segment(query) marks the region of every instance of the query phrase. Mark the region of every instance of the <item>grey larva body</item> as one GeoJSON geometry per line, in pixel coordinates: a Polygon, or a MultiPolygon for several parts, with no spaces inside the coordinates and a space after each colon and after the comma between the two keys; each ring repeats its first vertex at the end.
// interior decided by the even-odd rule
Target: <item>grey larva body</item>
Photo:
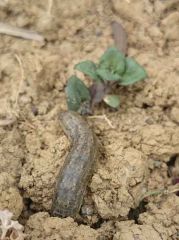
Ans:
{"type": "Polygon", "coordinates": [[[51,211],[52,215],[65,217],[68,216],[73,216],[77,215],[80,209],[82,203],[86,188],[89,182],[90,176],[91,176],[97,150],[96,141],[95,137],[92,131],[89,127],[87,123],[81,116],[76,113],[68,111],[60,114],[60,121],[63,128],[69,139],[71,139],[71,148],[69,153],[61,170],[57,180],[56,189],[51,211]]]}

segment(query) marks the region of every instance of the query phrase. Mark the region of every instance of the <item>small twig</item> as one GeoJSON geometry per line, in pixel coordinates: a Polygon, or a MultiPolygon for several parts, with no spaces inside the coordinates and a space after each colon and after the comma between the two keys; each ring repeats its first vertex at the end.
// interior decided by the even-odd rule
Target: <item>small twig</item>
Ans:
{"type": "Polygon", "coordinates": [[[3,127],[11,125],[15,123],[16,122],[16,118],[14,117],[12,118],[7,119],[9,118],[6,119],[0,119],[0,127],[3,127]]]}
{"type": "Polygon", "coordinates": [[[107,117],[105,114],[103,115],[98,115],[90,116],[87,118],[94,119],[102,119],[106,121],[109,126],[113,129],[115,128],[115,127],[107,117]]]}
{"type": "Polygon", "coordinates": [[[157,195],[161,194],[166,195],[177,192],[179,191],[179,184],[174,185],[167,187],[169,188],[159,189],[158,189],[146,192],[142,197],[142,199],[144,199],[148,197],[157,195]]]}
{"type": "Polygon", "coordinates": [[[18,89],[16,96],[15,107],[17,107],[18,103],[19,94],[22,86],[22,84],[25,78],[24,70],[21,58],[16,54],[15,53],[15,58],[16,58],[20,68],[21,76],[21,77],[18,89]]]}
{"type": "Polygon", "coordinates": [[[24,123],[22,123],[22,124],[34,130],[36,130],[36,127],[32,124],[31,124],[26,118],[24,123]]]}
{"type": "Polygon", "coordinates": [[[0,33],[4,34],[18,37],[26,39],[31,40],[37,41],[44,42],[44,37],[38,33],[37,32],[25,29],[13,26],[10,25],[5,23],[0,22],[0,33]]]}
{"type": "Polygon", "coordinates": [[[48,16],[51,16],[51,13],[53,4],[53,0],[48,0],[48,7],[47,12],[48,16]]]}

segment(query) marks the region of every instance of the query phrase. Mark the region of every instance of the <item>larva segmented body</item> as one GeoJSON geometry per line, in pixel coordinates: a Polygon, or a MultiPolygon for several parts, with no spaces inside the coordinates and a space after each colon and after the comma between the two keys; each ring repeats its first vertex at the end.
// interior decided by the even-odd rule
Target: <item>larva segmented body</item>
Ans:
{"type": "Polygon", "coordinates": [[[71,147],[70,151],[60,172],[57,180],[56,189],[51,211],[52,215],[56,216],[60,216],[64,217],[71,216],[75,217],[78,213],[82,204],[83,199],[85,192],[87,186],[91,177],[94,163],[96,158],[97,148],[96,139],[92,131],[85,120],[78,114],[72,111],[68,111],[60,114],[60,122],[63,129],[66,134],[71,141],[71,147]]]}

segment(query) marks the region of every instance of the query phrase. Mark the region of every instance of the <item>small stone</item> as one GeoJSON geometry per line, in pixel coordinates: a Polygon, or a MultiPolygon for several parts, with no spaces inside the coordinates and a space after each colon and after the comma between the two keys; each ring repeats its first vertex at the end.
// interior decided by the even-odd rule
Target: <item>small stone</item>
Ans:
{"type": "Polygon", "coordinates": [[[93,215],[94,211],[92,206],[90,205],[83,205],[81,209],[82,216],[83,215],[89,216],[93,215]]]}

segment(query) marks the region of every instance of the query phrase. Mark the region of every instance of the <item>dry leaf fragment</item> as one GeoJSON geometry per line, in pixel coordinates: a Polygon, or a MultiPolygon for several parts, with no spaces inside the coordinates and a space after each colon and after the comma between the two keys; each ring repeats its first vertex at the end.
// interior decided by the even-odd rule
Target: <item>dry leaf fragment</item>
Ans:
{"type": "Polygon", "coordinates": [[[12,240],[10,239],[17,240],[23,240],[25,236],[25,234],[23,232],[24,227],[16,221],[12,220],[11,219],[13,215],[9,210],[5,209],[5,210],[0,211],[0,223],[1,235],[0,240],[8,240],[6,239],[12,240]]]}

